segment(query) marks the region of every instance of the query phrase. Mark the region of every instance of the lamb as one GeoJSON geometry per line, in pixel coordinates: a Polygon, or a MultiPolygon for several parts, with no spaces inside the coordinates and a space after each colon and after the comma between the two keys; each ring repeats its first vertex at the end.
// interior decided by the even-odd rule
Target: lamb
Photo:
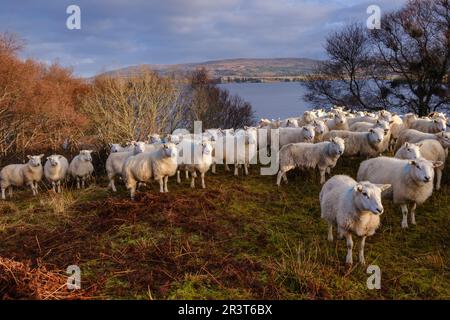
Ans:
{"type": "Polygon", "coordinates": [[[383,129],[379,128],[374,128],[376,129],[371,129],[367,132],[357,132],[347,131],[333,130],[326,134],[325,133],[324,139],[327,139],[335,137],[339,137],[345,140],[345,146],[344,156],[361,156],[370,157],[377,156],[381,152],[382,144],[384,137],[384,133],[383,129]]]}
{"type": "Polygon", "coordinates": [[[163,147],[147,153],[141,153],[129,157],[123,166],[122,175],[128,190],[130,190],[130,196],[132,200],[134,200],[137,186],[139,182],[148,182],[152,179],[159,181],[160,187],[160,192],[168,192],[167,182],[169,176],[173,176],[176,172],[178,167],[177,160],[177,153],[178,153],[176,145],[172,143],[164,143],[163,147]]]}
{"type": "Polygon", "coordinates": [[[396,158],[403,159],[415,159],[422,158],[426,159],[430,161],[438,161],[442,162],[442,165],[438,167],[435,167],[435,172],[436,178],[435,189],[440,190],[442,176],[442,172],[444,168],[447,156],[445,150],[439,142],[435,140],[430,139],[426,139],[421,141],[417,144],[405,142],[405,144],[399,149],[395,155],[396,158]]]}
{"type": "Polygon", "coordinates": [[[320,120],[314,120],[313,123],[312,123],[315,129],[315,134],[314,141],[315,143],[324,141],[324,135],[329,132],[329,130],[324,121],[320,120]]]}
{"type": "Polygon", "coordinates": [[[390,184],[375,184],[367,181],[357,182],[348,176],[342,175],[336,175],[329,179],[323,186],[319,196],[320,200],[321,213],[321,217],[328,222],[328,240],[333,242],[333,225],[337,228],[338,237],[346,237],[347,247],[346,263],[351,265],[353,262],[353,243],[352,234],[362,237],[361,239],[359,253],[359,262],[364,265],[365,264],[364,249],[366,237],[373,235],[380,224],[380,216],[384,211],[381,199],[381,193],[390,188],[390,184]]]}
{"type": "Polygon", "coordinates": [[[41,163],[41,159],[45,155],[41,154],[36,156],[32,156],[28,155],[27,158],[30,160],[25,164],[13,164],[5,166],[0,172],[0,184],[3,201],[6,199],[5,194],[6,189],[8,189],[10,197],[12,197],[12,186],[22,186],[26,185],[30,187],[34,196],[38,194],[38,182],[42,181],[43,173],[43,169],[41,163]]]}
{"type": "Polygon", "coordinates": [[[279,128],[279,146],[281,147],[290,143],[309,142],[313,142],[315,134],[315,130],[314,126],[309,125],[298,128],[279,128]]]}
{"type": "Polygon", "coordinates": [[[60,155],[52,155],[48,157],[47,156],[47,160],[44,166],[44,174],[46,178],[52,185],[52,191],[60,193],[61,191],[61,181],[65,180],[67,173],[69,165],[68,160],[64,156],[60,155]]]}
{"type": "Polygon", "coordinates": [[[431,133],[426,133],[412,129],[404,129],[397,140],[395,147],[395,150],[397,150],[406,142],[416,143],[426,139],[431,139],[436,140],[441,143],[444,149],[448,149],[450,146],[450,132],[442,132],[433,134],[431,133]]]}
{"type": "Polygon", "coordinates": [[[343,112],[337,112],[333,115],[333,119],[327,119],[326,118],[325,123],[329,129],[330,130],[349,130],[349,121],[343,112]]]}
{"type": "Polygon", "coordinates": [[[446,130],[446,123],[445,119],[439,118],[430,119],[426,118],[428,119],[416,119],[409,122],[408,127],[409,129],[413,129],[427,133],[434,133],[445,132],[446,130]]]}
{"type": "Polygon", "coordinates": [[[380,157],[372,159],[366,160],[361,163],[357,175],[357,181],[367,180],[375,183],[392,184],[392,190],[388,193],[383,194],[383,196],[392,199],[394,203],[400,205],[403,216],[401,227],[407,229],[408,225],[407,219],[408,211],[407,203],[411,202],[413,203],[410,214],[412,224],[416,224],[415,216],[415,212],[417,205],[421,205],[431,196],[433,189],[434,168],[442,165],[442,162],[438,161],[433,162],[423,159],[407,160],[385,157],[380,157]]]}
{"type": "Polygon", "coordinates": [[[308,143],[295,143],[286,145],[281,148],[279,156],[280,158],[280,169],[277,176],[277,185],[280,186],[281,178],[287,183],[286,171],[287,172],[297,167],[308,168],[315,168],[317,167],[320,173],[320,182],[322,185],[325,181],[325,172],[335,167],[338,159],[344,152],[345,148],[344,139],[338,138],[332,138],[331,141],[322,142],[314,144],[308,143]]]}
{"type": "Polygon", "coordinates": [[[84,188],[86,180],[89,180],[92,176],[94,169],[92,162],[92,157],[91,155],[93,151],[91,150],[81,150],[78,155],[74,157],[70,163],[68,173],[76,180],[77,184],[77,189],[80,189],[80,181],[81,183],[81,187],[84,188]]]}
{"type": "Polygon", "coordinates": [[[196,171],[200,172],[202,187],[203,189],[206,188],[204,177],[206,172],[208,171],[211,166],[213,161],[212,156],[213,147],[211,142],[192,142],[188,143],[181,143],[177,146],[180,158],[177,173],[177,182],[181,184],[180,174],[180,170],[185,170],[191,173],[191,188],[195,188],[195,179],[197,176],[196,171]],[[189,159],[183,151],[191,149],[190,150],[191,157],[189,159]]]}

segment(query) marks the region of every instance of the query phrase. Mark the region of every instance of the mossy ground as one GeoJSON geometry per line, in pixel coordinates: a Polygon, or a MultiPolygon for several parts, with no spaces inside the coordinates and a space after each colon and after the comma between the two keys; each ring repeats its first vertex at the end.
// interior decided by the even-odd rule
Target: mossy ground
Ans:
{"type": "MultiPolygon", "coordinates": [[[[382,273],[381,290],[369,290],[366,285],[367,277],[366,268],[356,263],[350,270],[344,265],[345,243],[342,239],[330,244],[326,239],[327,224],[321,220],[318,196],[321,188],[317,173],[297,172],[289,175],[289,184],[276,188],[274,176],[260,176],[258,168],[253,167],[249,177],[236,177],[220,168],[217,175],[207,174],[207,189],[190,189],[188,181],[183,180],[182,185],[176,185],[174,177],[169,180],[169,194],[159,194],[155,182],[142,189],[135,202],[128,200],[128,194],[121,184],[117,195],[107,191],[105,180],[100,179],[96,185],[83,190],[67,190],[61,195],[43,191],[34,199],[29,190],[16,192],[12,201],[0,201],[0,256],[35,263],[38,259],[51,268],[62,270],[75,263],[81,267],[82,286],[98,298],[115,299],[381,299],[450,299],[450,173],[447,164],[441,191],[435,193],[417,212],[417,225],[403,231],[400,226],[401,217],[400,208],[386,201],[381,226],[376,235],[368,239],[366,246],[366,260],[368,265],[379,265],[382,273]]],[[[355,177],[360,159],[341,159],[332,174],[348,174],[355,177]]]]}

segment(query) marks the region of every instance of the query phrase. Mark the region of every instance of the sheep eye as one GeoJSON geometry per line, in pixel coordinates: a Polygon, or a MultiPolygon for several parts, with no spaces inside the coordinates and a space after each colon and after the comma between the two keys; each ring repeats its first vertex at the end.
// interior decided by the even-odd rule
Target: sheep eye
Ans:
{"type": "Polygon", "coordinates": [[[365,197],[369,198],[369,195],[365,192],[362,193],[365,197]]]}

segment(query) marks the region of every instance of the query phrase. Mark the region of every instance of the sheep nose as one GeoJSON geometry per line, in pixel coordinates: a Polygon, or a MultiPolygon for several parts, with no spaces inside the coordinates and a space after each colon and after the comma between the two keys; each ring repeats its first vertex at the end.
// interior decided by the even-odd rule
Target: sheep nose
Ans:
{"type": "Polygon", "coordinates": [[[381,208],[377,208],[376,211],[379,213],[377,214],[382,214],[384,212],[384,208],[382,206],[381,208]]]}
{"type": "Polygon", "coordinates": [[[425,182],[429,182],[431,180],[430,177],[428,177],[428,176],[424,178],[425,182]]]}

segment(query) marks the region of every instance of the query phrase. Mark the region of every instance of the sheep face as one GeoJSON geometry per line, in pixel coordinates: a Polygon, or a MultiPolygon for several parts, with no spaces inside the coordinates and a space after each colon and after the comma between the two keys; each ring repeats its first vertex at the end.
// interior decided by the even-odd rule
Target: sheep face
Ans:
{"type": "Polygon", "coordinates": [[[441,132],[445,132],[446,130],[446,122],[445,120],[441,118],[438,118],[433,120],[435,126],[437,130],[437,131],[441,132]]]}
{"type": "Polygon", "coordinates": [[[113,153],[119,152],[119,148],[122,147],[118,144],[111,144],[110,152],[113,153]]]}
{"type": "Polygon", "coordinates": [[[334,116],[335,121],[338,125],[339,124],[343,125],[347,123],[347,120],[345,114],[341,112],[337,112],[334,116]]]}
{"type": "Polygon", "coordinates": [[[54,167],[58,166],[60,163],[60,159],[63,157],[59,155],[52,155],[48,157],[47,158],[47,159],[51,166],[54,167]]]}
{"type": "Polygon", "coordinates": [[[303,136],[305,141],[313,141],[315,136],[315,127],[310,125],[306,126],[304,126],[302,127],[303,131],[303,136]]]}
{"type": "Polygon", "coordinates": [[[315,116],[313,112],[311,111],[305,111],[303,114],[303,119],[305,122],[306,123],[311,123],[315,118],[315,116]]]}
{"type": "Polygon", "coordinates": [[[92,162],[92,155],[91,157],[92,150],[81,150],[79,154],[80,155],[80,159],[83,161],[88,162],[92,162]]]}
{"type": "Polygon", "coordinates": [[[331,139],[332,153],[336,155],[341,155],[344,153],[345,149],[345,143],[344,139],[337,137],[335,137],[331,139]]]}
{"type": "Polygon", "coordinates": [[[33,167],[37,167],[41,166],[41,160],[43,156],[44,158],[44,154],[42,154],[35,156],[27,155],[28,160],[29,158],[28,164],[33,167]]]}
{"type": "Polygon", "coordinates": [[[386,190],[392,185],[388,184],[379,185],[364,181],[357,184],[354,188],[353,193],[354,199],[354,203],[356,207],[359,211],[366,212],[368,211],[376,215],[381,215],[384,211],[384,209],[381,200],[381,195],[382,191],[386,190]]]}
{"type": "Polygon", "coordinates": [[[159,134],[151,134],[147,137],[149,138],[149,142],[153,144],[154,143],[160,143],[162,142],[161,138],[159,134]]]}
{"type": "Polygon", "coordinates": [[[384,135],[386,135],[388,134],[390,129],[390,125],[388,121],[384,120],[377,120],[376,127],[376,128],[380,128],[383,129],[384,133],[384,135]]]}
{"type": "Polygon", "coordinates": [[[320,135],[324,134],[326,129],[326,126],[324,122],[322,121],[314,121],[313,124],[315,128],[315,134],[320,135]]]}
{"type": "Polygon", "coordinates": [[[145,148],[146,144],[145,142],[140,141],[135,143],[134,148],[135,153],[141,153],[145,152],[145,148]]]}
{"type": "Polygon", "coordinates": [[[376,145],[382,142],[384,137],[384,130],[380,128],[374,128],[369,130],[369,141],[372,145],[376,145]]]}
{"type": "Polygon", "coordinates": [[[387,121],[389,123],[391,120],[392,122],[392,114],[389,112],[385,110],[381,110],[383,111],[380,111],[379,118],[381,120],[387,121]]]}
{"type": "Polygon", "coordinates": [[[203,142],[202,145],[202,153],[205,155],[211,155],[213,150],[213,148],[211,144],[212,143],[207,142],[203,142]]]}
{"type": "Polygon", "coordinates": [[[400,148],[398,152],[402,155],[402,158],[407,159],[417,159],[421,157],[420,150],[420,144],[417,144],[405,142],[403,146],[400,148]]]}
{"type": "Polygon", "coordinates": [[[172,143],[165,143],[163,146],[163,152],[165,156],[165,157],[170,158],[176,158],[178,153],[176,145],[172,143]]]}
{"type": "Polygon", "coordinates": [[[443,163],[440,161],[436,161],[432,162],[424,159],[417,159],[409,161],[410,170],[412,179],[417,183],[422,185],[433,182],[434,174],[434,167],[439,167],[443,163]]]}

